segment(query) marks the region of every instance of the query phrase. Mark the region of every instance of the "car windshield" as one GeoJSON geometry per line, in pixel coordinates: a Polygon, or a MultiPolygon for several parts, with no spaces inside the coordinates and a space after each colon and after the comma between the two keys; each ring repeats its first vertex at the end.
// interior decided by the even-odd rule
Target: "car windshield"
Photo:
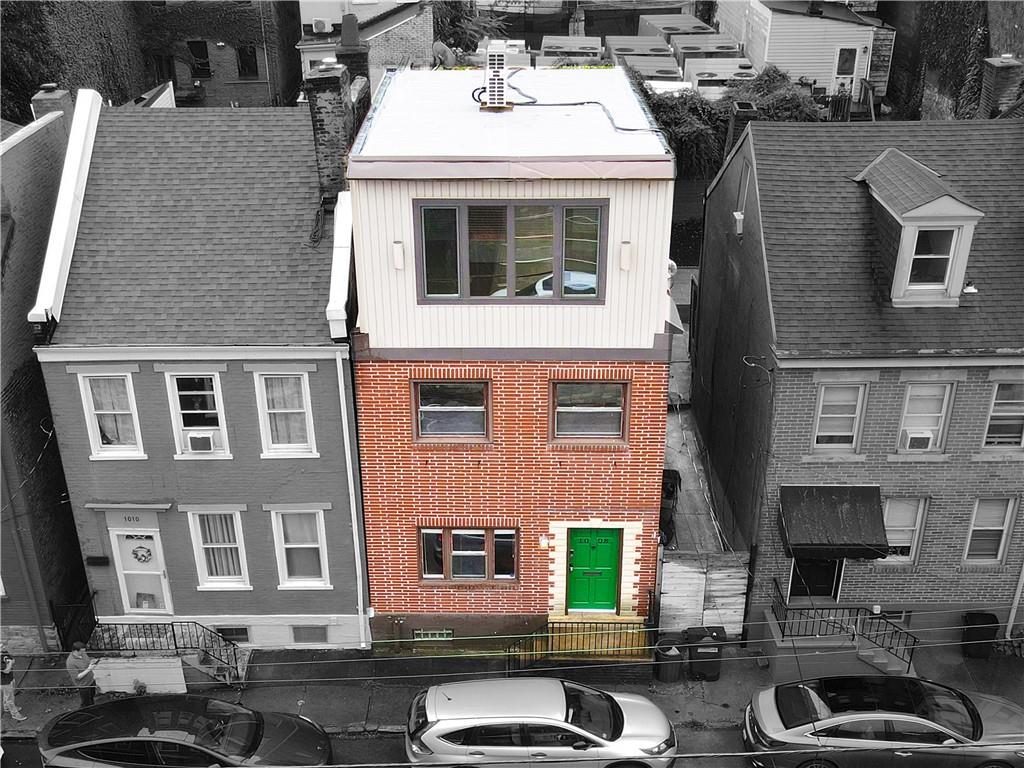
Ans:
{"type": "Polygon", "coordinates": [[[621,735],[624,721],[621,709],[611,696],[603,692],[574,683],[563,681],[567,705],[566,722],[579,727],[591,734],[605,740],[615,740],[621,735]]]}
{"type": "Polygon", "coordinates": [[[70,713],[56,722],[49,733],[50,746],[61,746],[106,739],[137,737],[153,737],[196,744],[235,758],[243,759],[253,754],[259,744],[262,731],[262,717],[256,712],[230,703],[198,696],[166,696],[133,697],[70,713]]]}
{"type": "Polygon", "coordinates": [[[849,677],[845,678],[827,678],[778,686],[776,690],[776,704],[780,718],[787,729],[848,712],[895,712],[914,715],[928,720],[969,739],[977,738],[980,731],[980,721],[967,699],[954,690],[927,681],[910,678],[849,677]]]}
{"type": "Polygon", "coordinates": [[[427,725],[428,721],[425,704],[426,696],[426,691],[421,691],[414,699],[410,707],[409,713],[408,730],[410,737],[414,737],[427,725]]]}

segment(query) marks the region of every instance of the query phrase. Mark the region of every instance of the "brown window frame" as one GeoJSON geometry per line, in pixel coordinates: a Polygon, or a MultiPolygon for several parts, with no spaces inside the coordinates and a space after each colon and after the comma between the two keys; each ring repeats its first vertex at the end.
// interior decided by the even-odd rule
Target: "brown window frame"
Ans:
{"type": "Polygon", "coordinates": [[[520,571],[520,547],[521,533],[519,527],[493,527],[473,525],[461,525],[457,526],[424,526],[417,528],[418,569],[420,582],[424,584],[506,584],[518,582],[520,571]],[[484,577],[456,577],[452,575],[452,536],[454,532],[483,531],[485,535],[485,546],[484,550],[485,572],[484,577]],[[511,532],[514,536],[513,567],[513,576],[497,576],[494,571],[495,563],[495,533],[504,533],[511,532]],[[440,532],[442,537],[442,575],[429,575],[425,574],[424,550],[423,545],[424,533],[440,532]]]}
{"type": "Polygon", "coordinates": [[[612,380],[591,380],[559,379],[550,381],[549,394],[549,433],[551,442],[561,444],[571,443],[580,444],[624,444],[628,443],[629,430],[631,394],[631,385],[630,381],[612,380]],[[564,384],[598,384],[617,385],[622,387],[622,416],[620,433],[616,436],[608,435],[558,435],[557,430],[557,387],[564,384]]]}
{"type": "Polygon", "coordinates": [[[416,379],[411,382],[411,400],[412,426],[415,443],[487,443],[491,442],[492,424],[492,414],[491,381],[484,379],[466,378],[468,379],[416,379]],[[482,384],[484,388],[484,431],[483,435],[469,434],[454,434],[444,435],[422,434],[420,427],[420,392],[419,387],[424,384],[450,385],[463,384],[482,384]]]}

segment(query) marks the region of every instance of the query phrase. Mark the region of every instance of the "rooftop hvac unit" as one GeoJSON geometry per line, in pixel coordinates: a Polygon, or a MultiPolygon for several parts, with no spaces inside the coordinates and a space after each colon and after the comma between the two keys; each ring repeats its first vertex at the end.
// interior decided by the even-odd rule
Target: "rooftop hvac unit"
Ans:
{"type": "Polygon", "coordinates": [[[333,26],[329,20],[325,18],[313,18],[312,23],[313,32],[316,34],[323,34],[332,31],[333,26]]]}
{"type": "Polygon", "coordinates": [[[485,65],[485,93],[482,108],[503,110],[509,108],[506,98],[506,50],[505,41],[492,41],[486,52],[485,65]]]}

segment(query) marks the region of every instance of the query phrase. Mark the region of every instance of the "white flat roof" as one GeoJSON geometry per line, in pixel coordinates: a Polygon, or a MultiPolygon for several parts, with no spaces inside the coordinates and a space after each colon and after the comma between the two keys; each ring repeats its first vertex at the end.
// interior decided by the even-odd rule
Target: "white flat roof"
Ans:
{"type": "Polygon", "coordinates": [[[538,106],[517,105],[507,111],[483,111],[471,95],[485,83],[483,70],[403,70],[381,84],[376,100],[357,138],[349,162],[349,178],[673,178],[674,160],[621,69],[519,70],[511,79],[506,98],[515,103],[537,99],[538,106]],[[640,131],[622,131],[615,128],[635,128],[640,131]]]}

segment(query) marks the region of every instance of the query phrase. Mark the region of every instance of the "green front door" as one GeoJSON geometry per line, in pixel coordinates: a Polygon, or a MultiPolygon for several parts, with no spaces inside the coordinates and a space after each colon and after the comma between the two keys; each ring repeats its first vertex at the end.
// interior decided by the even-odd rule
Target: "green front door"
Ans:
{"type": "Polygon", "coordinates": [[[567,610],[616,610],[619,582],[621,529],[593,529],[583,528],[569,530],[569,553],[567,603],[567,610]]]}

